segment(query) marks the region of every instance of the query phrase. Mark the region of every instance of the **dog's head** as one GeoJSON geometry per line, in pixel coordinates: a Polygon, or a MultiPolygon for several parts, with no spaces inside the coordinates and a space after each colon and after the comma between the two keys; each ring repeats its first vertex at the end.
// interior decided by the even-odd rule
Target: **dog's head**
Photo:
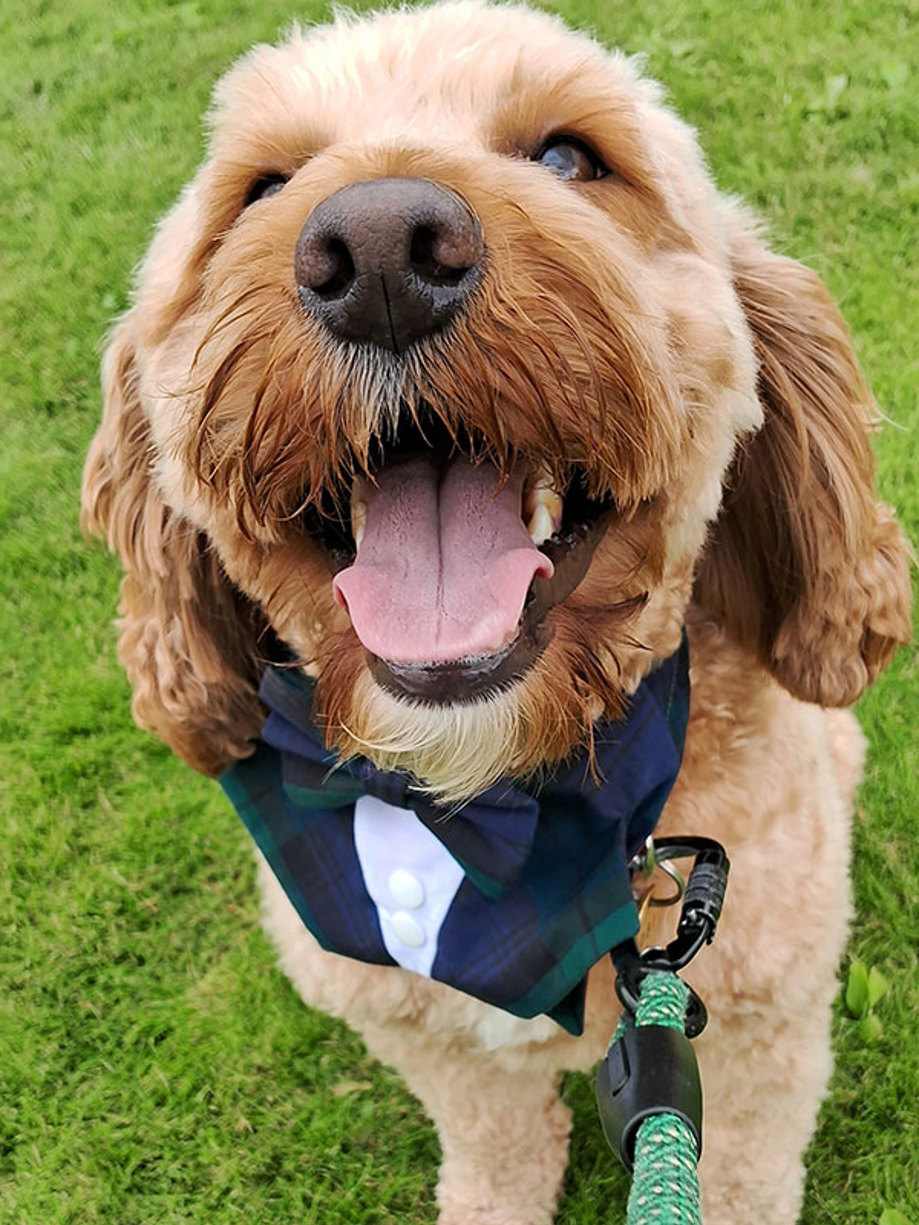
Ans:
{"type": "Polygon", "coordinates": [[[105,360],[105,417],[86,466],[85,515],[90,529],[106,534],[125,562],[121,654],[135,687],[135,715],[196,766],[212,773],[249,751],[262,719],[256,684],[271,638],[281,639],[316,678],[318,711],[330,746],[410,771],[451,799],[566,755],[601,715],[615,716],[646,670],[677,647],[691,598],[797,696],[831,705],[852,702],[909,632],[903,538],[875,499],[867,436],[871,405],[841,320],[813,273],[764,249],[744,212],[715,192],[691,131],[662,104],[659,89],[634,66],[541,14],[462,1],[299,33],[281,47],[257,47],[218,85],[209,158],[160,228],[142,268],[133,306],[116,328],[105,360]]]}

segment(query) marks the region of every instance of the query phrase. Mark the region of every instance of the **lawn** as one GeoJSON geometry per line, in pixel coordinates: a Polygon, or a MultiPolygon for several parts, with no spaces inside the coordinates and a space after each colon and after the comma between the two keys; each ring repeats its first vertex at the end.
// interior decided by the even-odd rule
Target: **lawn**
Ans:
{"type": "MultiPolygon", "coordinates": [[[[0,10],[0,384],[0,676],[0,1220],[16,1225],[272,1225],[434,1221],[435,1140],[417,1105],[344,1028],[302,1008],[259,931],[248,838],[214,785],[194,775],[130,722],[127,685],[114,658],[117,563],[81,540],[76,516],[82,458],[99,414],[97,363],[108,321],[126,305],[130,275],[155,223],[201,158],[200,117],[215,77],[251,42],[275,37],[292,16],[322,18],[328,7],[280,0],[117,0],[6,0],[0,10]]],[[[919,23],[910,1],[637,0],[629,5],[570,0],[559,11],[631,51],[644,51],[681,112],[697,125],[721,186],[744,196],[770,221],[778,246],[816,267],[841,303],[888,424],[877,440],[881,488],[918,540],[919,271],[914,257],[919,216],[919,23]]],[[[872,748],[855,836],[857,912],[851,951],[883,974],[890,987],[875,1009],[883,1033],[870,1043],[840,1005],[833,1025],[838,1067],[810,1157],[805,1225],[874,1225],[886,1208],[919,1225],[919,792],[916,653],[907,650],[859,707],[872,748]]],[[[599,1137],[588,1081],[572,1077],[564,1090],[576,1114],[572,1164],[559,1219],[566,1225],[622,1221],[625,1184],[599,1137]]]]}

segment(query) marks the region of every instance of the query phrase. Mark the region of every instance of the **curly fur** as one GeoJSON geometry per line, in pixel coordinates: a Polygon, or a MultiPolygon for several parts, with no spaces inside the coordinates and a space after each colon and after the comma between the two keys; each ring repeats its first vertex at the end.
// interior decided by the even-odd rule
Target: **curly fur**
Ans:
{"type": "MultiPolygon", "coordinates": [[[[713,187],[693,136],[635,64],[523,8],[452,2],[336,24],[251,51],[217,87],[208,159],[159,230],[140,271],[133,305],[115,329],[105,361],[105,415],[86,464],[85,524],[123,559],[120,654],[134,687],[134,717],[209,775],[249,752],[263,716],[255,692],[268,640],[283,639],[317,681],[317,706],[329,747],[411,772],[444,797],[461,801],[503,774],[531,774],[587,743],[597,717],[615,717],[650,665],[675,649],[685,623],[692,641],[693,705],[684,765],[662,828],[712,834],[728,845],[735,871],[721,937],[692,970],[716,1020],[700,1045],[711,1119],[702,1174],[709,1224],[791,1225],[799,1211],[804,1149],[829,1072],[828,1012],[848,914],[847,829],[863,749],[852,716],[820,708],[850,705],[909,634],[906,545],[889,511],[875,501],[868,431],[876,414],[837,310],[811,271],[768,250],[748,214],[713,187]],[[352,478],[367,471],[371,442],[424,403],[456,437],[507,472],[517,461],[543,466],[563,481],[574,464],[586,469],[592,493],[613,495],[618,512],[574,594],[547,615],[553,637],[535,666],[510,689],[455,708],[413,708],[373,682],[346,612],[333,599],[328,565],[303,525],[303,510],[346,499],[352,478]],[[347,183],[387,176],[423,176],[462,196],[479,219],[489,253],[481,290],[454,325],[400,357],[339,345],[299,309],[290,253],[311,209],[347,183]],[[530,159],[549,133],[572,133],[596,147],[613,174],[597,182],[566,184],[530,159]],[[290,177],[280,194],[245,208],[249,185],[267,171],[290,177]],[[777,899],[766,866],[779,856],[792,875],[777,899]],[[805,877],[812,919],[802,933],[796,902],[805,877]],[[811,969],[805,983],[790,970],[803,959],[811,969]]],[[[553,1090],[559,1067],[588,1065],[599,1056],[615,1012],[606,969],[591,979],[588,1033],[576,1043],[543,1020],[524,1024],[406,972],[358,965],[319,951],[266,871],[262,873],[267,925],[303,998],[358,1025],[373,1050],[400,1068],[437,1123],[442,1140],[441,1225],[538,1225],[550,1221],[565,1163],[567,1120],[553,1090]]]]}

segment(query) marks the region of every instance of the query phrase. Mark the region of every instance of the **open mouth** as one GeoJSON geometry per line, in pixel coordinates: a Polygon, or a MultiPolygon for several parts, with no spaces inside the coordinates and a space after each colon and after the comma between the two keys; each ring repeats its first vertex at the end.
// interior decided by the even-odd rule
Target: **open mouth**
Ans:
{"type": "Polygon", "coordinates": [[[588,497],[585,470],[573,467],[563,490],[545,468],[519,461],[503,475],[474,438],[455,436],[433,419],[401,423],[393,438],[378,444],[370,466],[371,477],[355,479],[347,508],[314,502],[304,514],[305,525],[330,558],[335,596],[347,610],[377,683],[399,695],[434,702],[458,702],[507,685],[525,674],[553,636],[547,613],[570,595],[586,573],[595,548],[615,512],[613,500],[588,497]]]}

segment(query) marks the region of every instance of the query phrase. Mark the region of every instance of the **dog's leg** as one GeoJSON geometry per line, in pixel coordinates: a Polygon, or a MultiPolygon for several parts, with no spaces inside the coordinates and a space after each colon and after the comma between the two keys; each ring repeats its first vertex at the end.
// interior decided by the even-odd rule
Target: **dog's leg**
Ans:
{"type": "Polygon", "coordinates": [[[779,1007],[770,1015],[767,1009],[726,1025],[712,1024],[707,1056],[699,1052],[705,1090],[705,1149],[700,1170],[705,1225],[735,1225],[747,1219],[761,1225],[792,1225],[799,1220],[805,1175],[802,1157],[810,1140],[831,1069],[828,1026],[828,991],[809,1001],[806,1016],[783,1018],[779,1007]]]}
{"type": "MultiPolygon", "coordinates": [[[[571,1064],[569,1039],[565,1041],[565,1056],[557,1056],[559,1042],[535,1041],[496,1051],[485,1051],[465,1029],[457,1013],[463,998],[443,987],[399,970],[367,966],[323,951],[304,927],[270,870],[259,858],[265,929],[278,945],[282,966],[306,1003],[342,1017],[361,1032],[372,1054],[401,1073],[437,1127],[444,1155],[438,1194],[441,1210],[440,1225],[550,1225],[564,1174],[570,1121],[568,1110],[557,1100],[558,1067],[571,1064]],[[440,1019],[444,1029],[431,1028],[434,1018],[423,1019],[426,1003],[440,1019]]],[[[594,1055],[601,1048],[593,1034],[594,1055]]],[[[474,1011],[494,1011],[477,1004],[474,1011]]]]}
{"type": "Polygon", "coordinates": [[[437,1127],[443,1155],[437,1194],[440,1211],[437,1225],[549,1225],[553,1217],[567,1162],[570,1111],[557,1099],[557,1074],[548,1060],[535,1063],[516,1051],[512,1067],[493,1052],[486,1053],[456,1040],[435,1044],[416,1031],[363,1027],[363,1035],[374,1055],[398,1069],[437,1127]]]}
{"type": "Polygon", "coordinates": [[[803,1154],[810,1141],[831,1071],[830,1009],[839,988],[837,975],[850,909],[847,847],[851,799],[863,752],[860,734],[850,714],[825,715],[812,709],[797,734],[813,749],[809,766],[784,784],[774,780],[767,802],[750,806],[730,834],[732,868],[724,919],[714,946],[704,952],[686,975],[708,1004],[711,1022],[696,1044],[705,1092],[705,1148],[700,1169],[705,1225],[735,1225],[746,1220],[761,1225],[793,1225],[798,1220],[804,1188],[803,1154]]]}

